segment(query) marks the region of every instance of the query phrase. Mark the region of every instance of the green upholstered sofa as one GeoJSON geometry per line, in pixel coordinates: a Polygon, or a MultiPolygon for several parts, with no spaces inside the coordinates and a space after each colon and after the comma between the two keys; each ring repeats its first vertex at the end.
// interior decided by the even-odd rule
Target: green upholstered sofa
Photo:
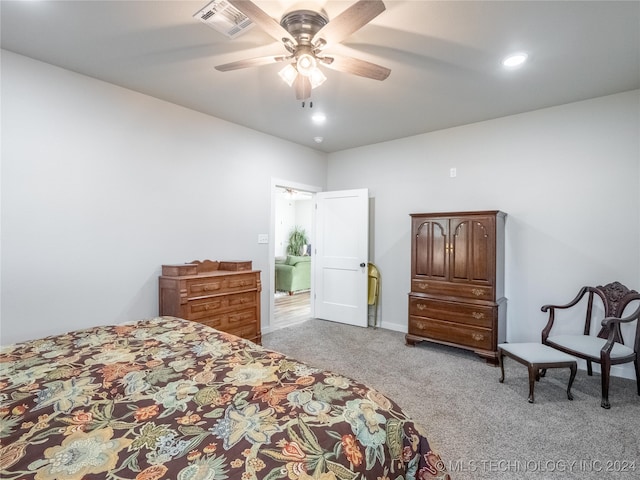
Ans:
{"type": "Polygon", "coordinates": [[[286,291],[291,295],[295,292],[310,289],[311,256],[296,256],[288,255],[285,260],[276,259],[275,268],[275,281],[276,291],[286,291]]]}

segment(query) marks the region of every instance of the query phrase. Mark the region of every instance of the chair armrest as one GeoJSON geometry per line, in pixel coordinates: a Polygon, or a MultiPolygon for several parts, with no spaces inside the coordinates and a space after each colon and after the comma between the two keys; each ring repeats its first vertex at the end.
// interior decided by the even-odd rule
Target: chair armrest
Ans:
{"type": "Polygon", "coordinates": [[[603,327],[610,327],[616,323],[628,323],[632,321],[640,318],[640,305],[632,314],[626,317],[621,318],[615,317],[608,317],[603,319],[601,323],[603,327]]]}
{"type": "Polygon", "coordinates": [[[588,290],[588,287],[582,287],[575,298],[567,304],[563,305],[545,305],[541,307],[542,312],[547,312],[548,310],[559,309],[564,309],[569,308],[577,304],[582,298],[588,290]]]}
{"type": "MultiPolygon", "coordinates": [[[[603,347],[600,353],[609,356],[618,335],[619,328],[614,328],[616,324],[627,323],[637,320],[640,325],[640,305],[631,315],[622,318],[614,317],[608,317],[603,319],[601,323],[602,326],[609,329],[609,333],[607,341],[603,347]]],[[[636,324],[636,330],[634,346],[634,351],[638,351],[638,347],[640,343],[640,326],[636,324]]],[[[620,342],[622,343],[622,338],[620,338],[620,342]]]]}
{"type": "Polygon", "coordinates": [[[588,287],[584,286],[586,287],[582,287],[574,299],[570,302],[564,305],[545,305],[541,307],[541,312],[549,312],[549,318],[547,323],[542,332],[542,343],[545,342],[550,332],[555,320],[555,309],[566,309],[575,306],[582,298],[588,290],[588,287]]]}

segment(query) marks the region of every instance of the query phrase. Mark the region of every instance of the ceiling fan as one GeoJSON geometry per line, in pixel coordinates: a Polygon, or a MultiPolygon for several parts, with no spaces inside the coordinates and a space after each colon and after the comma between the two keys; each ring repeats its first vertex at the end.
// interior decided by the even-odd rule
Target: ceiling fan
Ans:
{"type": "Polygon", "coordinates": [[[391,70],[376,64],[355,58],[324,54],[324,49],[340,42],[372,20],[385,10],[385,4],[380,0],[359,0],[330,21],[324,13],[306,9],[290,11],[283,16],[279,23],[250,0],[226,0],[234,7],[276,40],[282,43],[288,54],[247,59],[216,66],[216,69],[223,72],[250,67],[255,67],[280,62],[291,61],[279,74],[295,90],[297,100],[304,100],[310,97],[312,89],[323,83],[327,79],[317,65],[322,65],[335,70],[381,81],[388,77],[391,70]]]}

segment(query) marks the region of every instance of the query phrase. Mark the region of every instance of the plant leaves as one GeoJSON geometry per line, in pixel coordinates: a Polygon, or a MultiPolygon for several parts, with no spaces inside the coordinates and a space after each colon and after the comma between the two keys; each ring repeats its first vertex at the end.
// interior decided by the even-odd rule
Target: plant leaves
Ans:
{"type": "Polygon", "coordinates": [[[273,469],[264,477],[264,479],[262,480],[276,480],[282,478],[286,476],[286,469],[284,469],[284,473],[282,472],[282,468],[277,467],[273,469]]]}
{"type": "Polygon", "coordinates": [[[318,383],[313,386],[313,395],[317,400],[322,401],[329,403],[333,403],[335,400],[339,401],[350,394],[349,392],[339,389],[333,386],[318,383]]]}
{"type": "Polygon", "coordinates": [[[335,474],[336,477],[342,480],[355,480],[359,474],[358,472],[354,472],[348,469],[342,465],[331,461],[326,460],[326,465],[328,470],[335,474]]]}
{"type": "Polygon", "coordinates": [[[298,424],[300,432],[306,441],[305,443],[309,446],[313,453],[321,454],[324,450],[320,445],[318,441],[316,436],[304,421],[300,417],[298,420],[298,424]]]}
{"type": "Polygon", "coordinates": [[[220,408],[217,408],[209,412],[203,414],[204,419],[205,418],[220,418],[224,413],[224,409],[220,408]]]}
{"type": "Polygon", "coordinates": [[[197,435],[205,433],[207,433],[202,427],[193,425],[189,425],[191,426],[181,426],[177,429],[184,435],[197,435]]]}
{"type": "Polygon", "coordinates": [[[281,453],[280,451],[268,449],[260,449],[260,453],[270,457],[276,460],[288,462],[298,462],[301,460],[295,457],[286,455],[281,453]]]}
{"type": "Polygon", "coordinates": [[[386,443],[389,450],[390,458],[393,459],[400,459],[402,455],[402,446],[403,448],[402,438],[403,432],[402,428],[404,422],[397,419],[389,419],[387,422],[387,432],[386,443]]]}
{"type": "Polygon", "coordinates": [[[220,393],[216,387],[209,386],[201,389],[194,395],[193,399],[196,404],[200,406],[209,405],[213,404],[216,399],[220,397],[220,393]]]}
{"type": "Polygon", "coordinates": [[[150,370],[146,376],[145,379],[149,384],[154,385],[159,383],[162,384],[167,384],[170,380],[181,377],[181,375],[175,372],[172,368],[166,367],[156,368],[150,370]]]}

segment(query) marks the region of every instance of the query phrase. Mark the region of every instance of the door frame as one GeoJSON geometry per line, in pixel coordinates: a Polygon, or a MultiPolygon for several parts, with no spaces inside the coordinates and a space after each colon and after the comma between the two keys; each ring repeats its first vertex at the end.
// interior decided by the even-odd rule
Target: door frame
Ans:
{"type": "MultiPolygon", "coordinates": [[[[269,304],[269,325],[261,325],[263,334],[274,330],[274,297],[273,292],[274,288],[275,268],[275,255],[274,251],[276,211],[276,199],[277,187],[291,188],[293,189],[312,193],[315,198],[315,193],[323,191],[323,187],[319,186],[300,183],[295,181],[272,177],[270,188],[271,203],[270,208],[269,239],[268,245],[269,253],[268,259],[269,265],[269,287],[268,292],[269,304]]],[[[311,245],[315,245],[315,209],[312,210],[312,222],[313,228],[309,235],[311,245]]],[[[311,289],[310,296],[313,300],[314,290],[314,265],[311,261],[311,289]]],[[[314,315],[314,306],[312,300],[310,304],[312,318],[314,315]]]]}

